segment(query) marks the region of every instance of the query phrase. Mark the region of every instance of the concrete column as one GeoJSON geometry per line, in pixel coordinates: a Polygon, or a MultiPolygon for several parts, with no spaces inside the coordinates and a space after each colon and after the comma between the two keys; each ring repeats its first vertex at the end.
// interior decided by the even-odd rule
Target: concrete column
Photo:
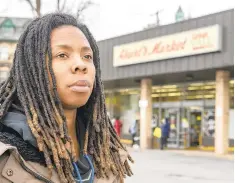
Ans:
{"type": "Polygon", "coordinates": [[[150,79],[142,79],[141,82],[141,90],[140,107],[140,145],[141,149],[144,149],[151,148],[152,136],[151,128],[152,112],[152,96],[151,98],[152,90],[152,80],[150,79]]]}
{"type": "Polygon", "coordinates": [[[215,153],[218,154],[224,154],[228,153],[228,139],[229,125],[228,127],[229,121],[229,72],[227,71],[220,70],[216,72],[216,96],[215,115],[215,153]]]}

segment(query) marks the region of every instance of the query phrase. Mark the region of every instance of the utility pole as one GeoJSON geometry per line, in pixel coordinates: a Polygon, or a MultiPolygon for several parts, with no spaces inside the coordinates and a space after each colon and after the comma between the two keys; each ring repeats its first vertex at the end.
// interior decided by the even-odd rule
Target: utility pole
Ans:
{"type": "Polygon", "coordinates": [[[164,10],[157,10],[156,13],[152,14],[152,16],[156,16],[156,26],[159,26],[160,24],[159,13],[160,13],[164,10]]]}

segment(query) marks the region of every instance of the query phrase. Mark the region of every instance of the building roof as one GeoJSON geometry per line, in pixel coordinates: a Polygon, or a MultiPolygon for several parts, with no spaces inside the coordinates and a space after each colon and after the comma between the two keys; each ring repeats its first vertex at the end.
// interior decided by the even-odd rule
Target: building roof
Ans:
{"type": "Polygon", "coordinates": [[[98,43],[98,44],[102,42],[106,42],[111,40],[122,39],[125,37],[136,37],[136,33],[137,34],[145,32],[148,32],[153,30],[159,32],[157,31],[161,31],[161,29],[166,29],[174,25],[180,25],[180,26],[184,23],[190,22],[189,23],[197,21],[200,19],[207,19],[209,17],[216,17],[221,15],[222,14],[231,13],[229,12],[234,12],[234,8],[226,10],[220,12],[212,13],[207,15],[191,18],[190,16],[190,19],[186,19],[182,21],[178,22],[173,22],[168,24],[157,26],[152,26],[146,27],[142,30],[137,31],[120,35],[103,39],[97,41],[98,43]]]}
{"type": "Polygon", "coordinates": [[[23,18],[5,17],[0,17],[0,41],[16,41],[18,40],[20,36],[23,32],[26,27],[31,21],[32,19],[27,18],[23,18]]]}

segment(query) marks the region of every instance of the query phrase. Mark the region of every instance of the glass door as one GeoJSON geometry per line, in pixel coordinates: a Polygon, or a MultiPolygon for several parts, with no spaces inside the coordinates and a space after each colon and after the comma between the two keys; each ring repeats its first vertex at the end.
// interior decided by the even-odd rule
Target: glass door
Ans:
{"type": "Polygon", "coordinates": [[[167,118],[169,119],[170,127],[170,131],[167,146],[169,148],[178,148],[180,143],[179,134],[179,129],[180,123],[179,125],[180,112],[179,108],[164,108],[166,109],[162,109],[162,119],[167,118]]]}

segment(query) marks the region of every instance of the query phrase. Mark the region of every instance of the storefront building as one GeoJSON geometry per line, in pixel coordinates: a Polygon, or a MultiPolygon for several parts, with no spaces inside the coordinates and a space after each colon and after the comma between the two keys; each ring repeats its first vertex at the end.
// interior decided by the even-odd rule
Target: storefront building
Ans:
{"type": "Polygon", "coordinates": [[[32,19],[24,18],[18,18],[4,17],[0,17],[0,82],[3,82],[8,76],[10,69],[12,65],[14,54],[18,40],[23,31],[27,26],[31,20],[32,19]]]}
{"type": "Polygon", "coordinates": [[[136,119],[140,119],[140,144],[142,148],[151,148],[154,146],[152,132],[152,119],[154,118],[159,126],[163,118],[169,118],[171,125],[171,131],[168,143],[168,148],[186,148],[190,147],[213,148],[217,153],[222,154],[226,153],[229,149],[233,149],[234,138],[233,134],[234,114],[234,41],[234,10],[230,10],[218,13],[167,25],[157,27],[126,35],[105,40],[98,42],[100,53],[102,74],[106,95],[106,101],[109,114],[111,118],[115,116],[120,116],[123,123],[122,134],[122,138],[126,139],[130,138],[128,131],[129,127],[136,119]]]}

